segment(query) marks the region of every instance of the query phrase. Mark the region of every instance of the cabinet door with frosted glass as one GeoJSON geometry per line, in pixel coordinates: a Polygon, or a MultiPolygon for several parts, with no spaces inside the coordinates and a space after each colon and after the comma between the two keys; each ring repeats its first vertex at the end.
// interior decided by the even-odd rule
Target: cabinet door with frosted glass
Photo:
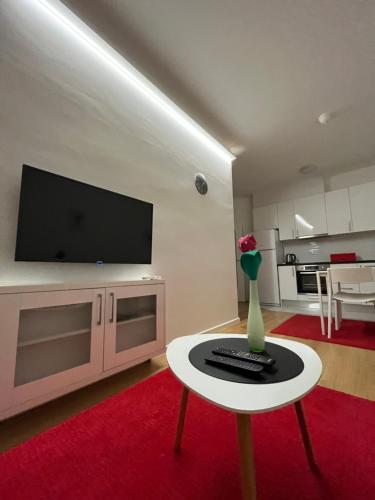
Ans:
{"type": "Polygon", "coordinates": [[[153,356],[161,353],[165,347],[165,301],[163,284],[150,284],[111,288],[106,290],[106,310],[104,356],[104,368],[107,370],[148,355],[153,356]]]}
{"type": "Polygon", "coordinates": [[[86,289],[79,290],[24,293],[0,296],[0,308],[2,316],[2,328],[0,341],[2,362],[0,368],[0,406],[3,410],[8,406],[20,404],[28,400],[37,398],[90,377],[102,371],[104,323],[104,311],[105,289],[86,289]]]}

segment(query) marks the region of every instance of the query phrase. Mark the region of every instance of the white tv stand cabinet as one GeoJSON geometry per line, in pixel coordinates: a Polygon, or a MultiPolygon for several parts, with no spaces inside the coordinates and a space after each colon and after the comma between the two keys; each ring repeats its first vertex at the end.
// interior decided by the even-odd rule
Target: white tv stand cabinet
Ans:
{"type": "Polygon", "coordinates": [[[165,351],[165,282],[161,280],[139,280],[139,281],[66,284],[53,284],[10,286],[0,286],[0,420],[4,419],[140,363],[165,351]]]}

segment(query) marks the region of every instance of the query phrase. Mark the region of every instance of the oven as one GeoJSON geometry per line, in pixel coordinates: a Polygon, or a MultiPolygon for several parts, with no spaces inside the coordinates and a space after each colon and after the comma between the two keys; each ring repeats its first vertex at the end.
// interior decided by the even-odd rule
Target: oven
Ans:
{"type": "MultiPolygon", "coordinates": [[[[318,290],[316,274],[317,271],[326,271],[329,266],[325,264],[311,264],[309,265],[297,265],[296,269],[297,291],[298,295],[313,295],[318,296],[318,290]]],[[[320,276],[321,287],[321,291],[322,295],[327,295],[327,291],[326,276],[320,276]]]]}

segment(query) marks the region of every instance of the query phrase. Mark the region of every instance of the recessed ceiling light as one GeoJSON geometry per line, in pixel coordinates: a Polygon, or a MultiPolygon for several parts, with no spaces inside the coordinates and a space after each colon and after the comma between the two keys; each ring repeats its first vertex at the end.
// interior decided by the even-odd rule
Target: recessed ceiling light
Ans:
{"type": "Polygon", "coordinates": [[[321,125],[325,125],[332,117],[330,113],[326,112],[323,113],[318,116],[318,120],[321,125]]]}
{"type": "Polygon", "coordinates": [[[306,175],[311,174],[317,172],[318,168],[316,165],[311,164],[307,164],[299,168],[299,173],[306,175]]]}
{"type": "Polygon", "coordinates": [[[241,145],[234,145],[230,146],[229,150],[233,155],[237,157],[245,151],[245,147],[241,145]]]}

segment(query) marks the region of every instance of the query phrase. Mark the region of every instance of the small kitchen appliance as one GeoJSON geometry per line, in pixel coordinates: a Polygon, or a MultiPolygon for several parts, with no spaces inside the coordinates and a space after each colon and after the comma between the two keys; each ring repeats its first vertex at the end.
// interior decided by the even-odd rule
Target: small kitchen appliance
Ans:
{"type": "Polygon", "coordinates": [[[291,253],[289,253],[285,255],[285,260],[286,264],[294,264],[296,261],[296,255],[291,253]]]}

